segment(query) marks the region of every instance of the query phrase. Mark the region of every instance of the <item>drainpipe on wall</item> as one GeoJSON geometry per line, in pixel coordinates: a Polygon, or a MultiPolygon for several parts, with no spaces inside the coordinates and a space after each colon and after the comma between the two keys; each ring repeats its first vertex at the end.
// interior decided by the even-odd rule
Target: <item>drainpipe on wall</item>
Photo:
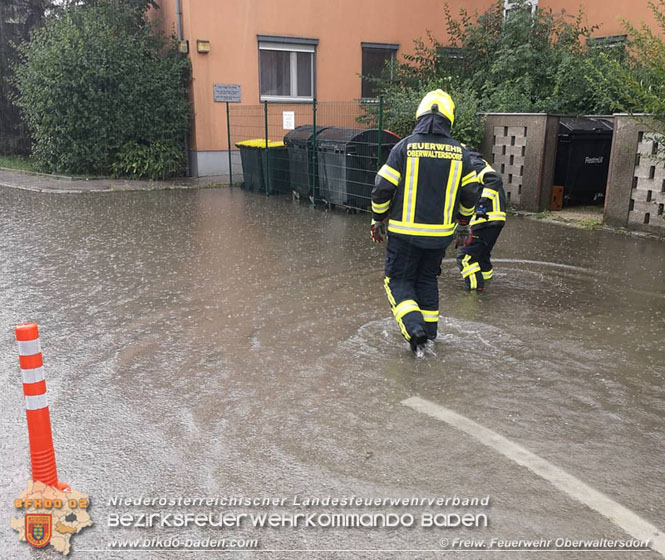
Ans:
{"type": "MultiPolygon", "coordinates": [[[[181,0],[175,0],[176,6],[176,31],[177,39],[179,42],[183,40],[182,22],[182,5],[181,0]]],[[[186,155],[186,176],[191,176],[190,161],[189,146],[188,137],[188,133],[185,133],[184,138],[184,143],[186,155]]]]}
{"type": "Polygon", "coordinates": [[[181,0],[176,0],[176,23],[177,41],[183,41],[182,24],[182,9],[181,0]]]}

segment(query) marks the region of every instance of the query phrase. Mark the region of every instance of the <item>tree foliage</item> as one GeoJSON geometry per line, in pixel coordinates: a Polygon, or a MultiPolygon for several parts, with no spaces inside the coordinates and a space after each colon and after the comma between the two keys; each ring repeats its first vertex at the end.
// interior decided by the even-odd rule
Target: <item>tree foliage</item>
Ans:
{"type": "Polygon", "coordinates": [[[9,79],[11,66],[17,61],[18,57],[16,46],[29,39],[30,32],[41,23],[48,4],[47,0],[3,0],[0,4],[0,154],[29,154],[30,146],[29,135],[21,119],[18,107],[14,106],[11,99],[16,93],[9,79]]]}
{"type": "Polygon", "coordinates": [[[453,136],[458,140],[474,147],[478,147],[482,139],[482,130],[481,121],[478,116],[478,99],[474,90],[466,84],[456,85],[449,80],[445,82],[437,81],[424,82],[408,88],[396,86],[391,87],[386,90],[388,101],[384,107],[384,119],[385,127],[403,137],[411,133],[415,125],[415,116],[418,105],[427,92],[436,89],[441,88],[447,91],[456,103],[455,120],[453,128],[453,136]]]}
{"type": "Polygon", "coordinates": [[[611,109],[606,98],[599,95],[594,84],[588,80],[588,60],[598,56],[597,51],[589,48],[585,41],[596,28],[583,26],[584,15],[581,11],[575,16],[549,9],[532,10],[524,1],[515,3],[508,17],[504,17],[504,2],[499,0],[482,14],[471,14],[463,8],[456,17],[446,4],[444,10],[448,39],[445,45],[428,32],[426,40],[415,40],[413,53],[404,55],[393,77],[380,80],[381,90],[391,111],[386,123],[398,130],[406,130],[409,112],[405,108],[415,107],[425,91],[439,87],[451,93],[459,111],[453,133],[474,145],[481,134],[473,110],[484,112],[532,112],[603,113],[611,109]]]}
{"type": "Polygon", "coordinates": [[[628,57],[623,58],[615,56],[609,49],[601,54],[590,64],[592,72],[588,80],[602,95],[605,102],[615,111],[630,113],[648,113],[652,115],[657,124],[657,132],[665,133],[665,40],[665,0],[650,0],[648,4],[655,24],[655,30],[646,24],[636,27],[624,20],[623,24],[630,38],[628,46],[628,57]]]}
{"type": "MultiPolygon", "coordinates": [[[[136,146],[136,159],[144,162],[135,169],[167,169],[162,165],[145,165],[146,153],[159,158],[165,153],[182,152],[184,136],[188,130],[189,106],[187,91],[190,75],[189,61],[178,52],[173,38],[166,38],[144,19],[144,10],[150,2],[131,0],[98,0],[87,4],[59,10],[20,49],[20,62],[15,69],[18,94],[16,101],[22,110],[34,140],[33,154],[46,170],[75,173],[111,174],[117,161],[123,160],[115,169],[129,169],[131,175],[132,165],[127,166],[128,147],[136,146]],[[158,145],[160,149],[147,149],[158,145]]],[[[145,173],[154,178],[166,173],[145,173]]]]}

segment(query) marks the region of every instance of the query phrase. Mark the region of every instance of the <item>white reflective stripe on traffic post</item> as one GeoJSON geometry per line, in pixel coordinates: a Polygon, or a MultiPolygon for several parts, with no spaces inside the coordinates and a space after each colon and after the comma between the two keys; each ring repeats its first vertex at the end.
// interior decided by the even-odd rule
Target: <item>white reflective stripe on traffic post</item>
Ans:
{"type": "Polygon", "coordinates": [[[40,342],[38,338],[34,340],[22,341],[18,341],[18,352],[20,356],[28,356],[37,354],[41,353],[40,342]]]}
{"type": "Polygon", "coordinates": [[[38,383],[36,382],[44,381],[44,367],[39,367],[33,369],[21,370],[22,376],[22,382],[25,384],[38,383]]]}
{"type": "Polygon", "coordinates": [[[38,410],[43,409],[48,407],[47,395],[45,393],[41,395],[25,396],[26,410],[38,410]]]}

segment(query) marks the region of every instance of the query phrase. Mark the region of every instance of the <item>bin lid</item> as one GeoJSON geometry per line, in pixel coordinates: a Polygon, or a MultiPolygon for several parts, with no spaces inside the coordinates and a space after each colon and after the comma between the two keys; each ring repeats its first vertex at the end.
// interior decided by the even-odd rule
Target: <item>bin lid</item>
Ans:
{"type": "MultiPolygon", "coordinates": [[[[234,145],[239,148],[243,147],[250,148],[266,148],[266,138],[261,138],[259,139],[252,139],[238,142],[234,145]]],[[[284,141],[274,141],[270,140],[267,144],[267,148],[275,148],[284,146],[284,141]]]]}
{"type": "MultiPolygon", "coordinates": [[[[378,144],[379,129],[354,129],[339,127],[329,127],[316,136],[319,143],[327,143],[344,144],[348,143],[369,144],[378,144]]],[[[382,144],[386,145],[399,143],[400,137],[394,133],[384,129],[382,137],[382,144]]]]}
{"type": "MultiPolygon", "coordinates": [[[[287,144],[292,143],[305,143],[311,140],[313,133],[313,125],[301,125],[287,133],[284,137],[284,142],[287,144]]],[[[317,134],[318,139],[320,132],[328,128],[324,126],[316,126],[317,134]]]]}
{"type": "Polygon", "coordinates": [[[559,134],[567,135],[570,134],[590,134],[611,135],[613,132],[613,122],[604,119],[594,118],[585,118],[565,117],[560,119],[559,124],[559,134]]]}

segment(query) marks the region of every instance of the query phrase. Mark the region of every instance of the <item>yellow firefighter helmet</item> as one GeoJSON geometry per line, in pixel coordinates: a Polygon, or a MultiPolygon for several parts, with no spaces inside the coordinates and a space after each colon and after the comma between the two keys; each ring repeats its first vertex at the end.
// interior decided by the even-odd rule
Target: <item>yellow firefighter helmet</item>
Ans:
{"type": "Polygon", "coordinates": [[[427,93],[419,104],[416,114],[416,119],[428,113],[440,114],[448,119],[452,125],[454,121],[454,113],[455,105],[449,94],[440,89],[438,89],[427,93]]]}

